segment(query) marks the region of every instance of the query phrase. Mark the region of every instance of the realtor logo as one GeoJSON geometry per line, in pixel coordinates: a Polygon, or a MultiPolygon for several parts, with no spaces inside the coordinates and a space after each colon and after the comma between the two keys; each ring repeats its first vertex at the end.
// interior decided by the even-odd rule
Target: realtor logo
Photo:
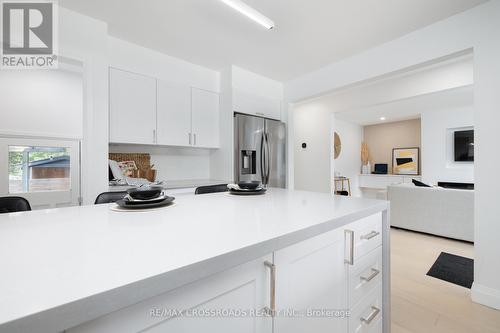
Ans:
{"type": "Polygon", "coordinates": [[[19,68],[23,69],[32,68],[57,68],[56,44],[57,40],[56,31],[56,22],[57,18],[55,14],[56,4],[52,1],[41,1],[33,0],[29,2],[19,1],[7,1],[1,1],[2,15],[2,51],[1,68],[19,68]]]}

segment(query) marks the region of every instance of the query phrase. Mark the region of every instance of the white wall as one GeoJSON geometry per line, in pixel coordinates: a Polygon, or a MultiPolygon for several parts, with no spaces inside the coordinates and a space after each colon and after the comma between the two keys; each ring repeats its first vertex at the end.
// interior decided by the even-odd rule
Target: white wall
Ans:
{"type": "Polygon", "coordinates": [[[333,160],[333,166],[334,174],[338,172],[343,176],[348,177],[351,183],[351,191],[353,196],[361,196],[361,192],[359,187],[358,176],[361,170],[361,154],[360,152],[363,139],[363,127],[357,124],[335,118],[333,124],[335,132],[339,134],[341,141],[341,152],[338,158],[333,160]]]}
{"type": "Polygon", "coordinates": [[[282,82],[276,81],[244,69],[236,66],[232,66],[232,85],[234,89],[262,97],[278,100],[283,100],[283,86],[282,82]]]}
{"type": "Polygon", "coordinates": [[[109,66],[145,75],[151,76],[171,83],[189,86],[212,91],[219,92],[219,72],[175,58],[159,52],[113,37],[108,37],[109,61],[109,66]]]}
{"type": "Polygon", "coordinates": [[[135,145],[118,145],[112,144],[109,148],[110,153],[147,153],[151,155],[151,164],[154,164],[157,171],[157,180],[167,181],[174,180],[185,180],[210,179],[210,166],[209,159],[210,151],[205,149],[172,147],[162,147],[135,145]]]}
{"type": "Polygon", "coordinates": [[[108,76],[107,69],[108,65],[107,52],[107,27],[105,23],[63,8],[59,8],[59,50],[61,56],[83,63],[83,86],[84,96],[83,105],[84,109],[83,116],[83,137],[81,149],[81,188],[84,204],[92,204],[98,194],[107,190],[108,186],[107,176],[108,146],[108,76]]]}
{"type": "Polygon", "coordinates": [[[212,179],[220,180],[226,182],[234,182],[234,138],[233,119],[232,84],[233,80],[232,69],[230,66],[221,71],[220,76],[220,108],[219,117],[220,142],[219,149],[213,151],[210,157],[210,175],[212,179]]]}
{"type": "Polygon", "coordinates": [[[421,117],[422,141],[421,160],[423,181],[427,183],[437,185],[438,181],[474,183],[474,166],[473,162],[455,162],[453,152],[454,152],[453,129],[468,129],[474,127],[474,113],[473,106],[460,108],[443,110],[428,110],[423,112],[421,117]]]}
{"type": "Polygon", "coordinates": [[[333,138],[333,118],[331,110],[324,104],[319,101],[314,101],[294,106],[292,115],[293,119],[293,131],[294,139],[293,143],[294,157],[294,185],[295,189],[319,192],[331,193],[332,189],[332,170],[331,168],[333,156],[331,149],[331,141],[324,138],[333,138]],[[307,148],[302,148],[302,143],[307,143],[307,148]]]}
{"type": "Polygon", "coordinates": [[[46,71],[10,70],[2,71],[0,78],[0,107],[1,111],[0,134],[30,136],[38,136],[82,139],[83,135],[83,82],[82,73],[70,70],[59,69],[46,71]]]}
{"type": "Polygon", "coordinates": [[[496,239],[500,233],[500,224],[497,219],[500,214],[498,190],[500,186],[500,178],[494,176],[500,163],[500,155],[490,153],[498,150],[498,134],[500,130],[500,114],[498,110],[500,103],[500,95],[497,90],[500,85],[500,43],[496,42],[500,39],[500,0],[492,0],[484,4],[409,34],[286,83],[285,88],[285,100],[291,103],[360,82],[470,49],[474,49],[474,90],[475,154],[475,248],[476,252],[474,285],[472,289],[472,298],[476,301],[500,309],[500,262],[496,258],[500,252],[500,242],[496,239]]]}

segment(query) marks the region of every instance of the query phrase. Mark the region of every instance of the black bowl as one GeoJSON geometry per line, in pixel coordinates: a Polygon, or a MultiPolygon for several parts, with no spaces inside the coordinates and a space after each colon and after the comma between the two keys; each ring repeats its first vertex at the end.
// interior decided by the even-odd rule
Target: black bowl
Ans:
{"type": "Polygon", "coordinates": [[[141,188],[136,188],[127,190],[127,194],[133,199],[140,200],[149,200],[154,199],[160,196],[164,188],[160,187],[143,187],[141,188]]]}
{"type": "Polygon", "coordinates": [[[242,182],[238,182],[238,186],[242,189],[250,190],[254,190],[258,188],[261,184],[261,182],[259,181],[240,181],[242,182]]]}

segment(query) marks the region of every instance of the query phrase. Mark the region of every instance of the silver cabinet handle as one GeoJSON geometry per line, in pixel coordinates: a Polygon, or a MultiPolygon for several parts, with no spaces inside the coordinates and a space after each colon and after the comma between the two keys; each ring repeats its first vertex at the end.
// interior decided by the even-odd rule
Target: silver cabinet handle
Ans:
{"type": "Polygon", "coordinates": [[[268,261],[264,261],[264,265],[269,268],[271,273],[270,280],[270,305],[269,307],[265,307],[264,310],[269,316],[274,317],[276,313],[276,266],[272,263],[268,261]]]}
{"type": "Polygon", "coordinates": [[[190,133],[188,133],[189,139],[189,145],[193,144],[192,143],[192,134],[190,133]]]}
{"type": "Polygon", "coordinates": [[[375,278],[380,272],[379,270],[372,268],[371,271],[372,273],[368,276],[366,277],[362,276],[359,278],[363,281],[368,282],[375,278]]]}
{"type": "Polygon", "coordinates": [[[345,259],[345,263],[346,263],[350,265],[354,265],[354,231],[350,230],[345,230],[344,233],[344,237],[345,241],[347,241],[346,238],[349,237],[349,254],[348,259],[345,259]]]}
{"type": "Polygon", "coordinates": [[[156,135],[156,131],[157,130],[153,129],[153,143],[156,143],[157,140],[156,135]]]}
{"type": "Polygon", "coordinates": [[[368,240],[373,238],[379,235],[380,233],[376,231],[372,231],[368,234],[364,235],[361,236],[361,239],[365,239],[368,240]]]}
{"type": "Polygon", "coordinates": [[[360,320],[368,325],[375,319],[380,312],[380,309],[374,306],[371,307],[372,311],[371,314],[366,318],[361,317],[360,320]]]}
{"type": "Polygon", "coordinates": [[[196,140],[197,142],[196,138],[196,134],[193,134],[194,140],[194,145],[196,145],[196,140]]]}

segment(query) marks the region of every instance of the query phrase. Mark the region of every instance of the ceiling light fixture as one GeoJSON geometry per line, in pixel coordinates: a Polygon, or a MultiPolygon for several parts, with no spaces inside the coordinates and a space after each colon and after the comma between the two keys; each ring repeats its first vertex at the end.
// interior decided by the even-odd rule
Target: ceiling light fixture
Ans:
{"type": "Polygon", "coordinates": [[[240,0],[219,0],[237,11],[251,19],[265,27],[267,29],[274,29],[274,22],[256,10],[246,4],[240,0]]]}
{"type": "Polygon", "coordinates": [[[386,118],[382,116],[383,117],[380,117],[381,122],[382,121],[385,121],[386,119],[386,118]]]}

